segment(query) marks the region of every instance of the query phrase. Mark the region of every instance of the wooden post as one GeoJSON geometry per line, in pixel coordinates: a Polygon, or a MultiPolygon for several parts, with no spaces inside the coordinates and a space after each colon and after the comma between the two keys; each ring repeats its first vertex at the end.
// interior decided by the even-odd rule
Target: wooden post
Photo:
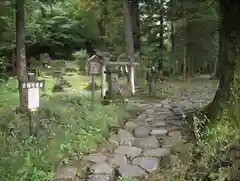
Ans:
{"type": "Polygon", "coordinates": [[[108,76],[108,91],[110,99],[112,100],[113,96],[112,85],[112,74],[110,70],[109,69],[108,76]]]}
{"type": "Polygon", "coordinates": [[[149,95],[156,96],[156,89],[155,85],[156,83],[154,73],[151,67],[148,71],[148,81],[149,95]]]}
{"type": "Polygon", "coordinates": [[[103,98],[106,94],[106,75],[105,73],[106,69],[106,65],[104,61],[101,68],[101,97],[103,98]]]}
{"type": "Polygon", "coordinates": [[[130,78],[130,82],[131,94],[134,95],[135,93],[135,79],[134,81],[135,76],[134,73],[135,75],[134,68],[134,63],[133,59],[131,57],[132,60],[130,60],[130,72],[129,70],[130,76],[129,74],[130,78]]]}
{"type": "Polygon", "coordinates": [[[92,106],[94,109],[95,95],[95,74],[92,74],[92,106]]]}
{"type": "Polygon", "coordinates": [[[148,88],[148,92],[150,96],[152,94],[152,90],[151,81],[152,81],[151,77],[151,73],[150,69],[148,69],[147,74],[147,78],[148,88]]]}
{"type": "MultiPolygon", "coordinates": [[[[29,125],[29,135],[33,136],[37,136],[37,125],[36,123],[38,122],[37,117],[38,119],[37,113],[38,115],[37,109],[28,109],[28,113],[29,125]]],[[[35,82],[36,80],[36,75],[33,73],[28,73],[28,81],[32,81],[35,82]]]]}
{"type": "Polygon", "coordinates": [[[102,65],[101,66],[102,62],[96,55],[94,55],[88,59],[87,62],[86,66],[88,67],[88,73],[91,74],[92,78],[92,108],[94,108],[95,96],[95,75],[99,73],[100,73],[102,65]]]}

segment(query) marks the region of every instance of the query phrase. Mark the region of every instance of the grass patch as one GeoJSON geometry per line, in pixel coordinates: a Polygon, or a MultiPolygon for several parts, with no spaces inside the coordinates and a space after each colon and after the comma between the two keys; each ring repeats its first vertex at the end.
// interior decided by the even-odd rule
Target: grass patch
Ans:
{"type": "MultiPolygon", "coordinates": [[[[0,181],[18,181],[22,180],[37,181],[52,181],[53,171],[62,164],[70,164],[83,155],[98,148],[97,145],[103,141],[109,133],[109,127],[112,125],[118,125],[125,114],[125,105],[112,106],[112,105],[103,107],[100,103],[95,102],[95,110],[91,109],[91,103],[88,97],[81,96],[74,94],[67,95],[61,94],[53,96],[50,91],[52,84],[50,78],[46,83],[46,89],[44,93],[50,96],[41,97],[40,125],[37,139],[28,135],[28,118],[23,115],[16,114],[13,109],[18,103],[18,94],[17,89],[13,91],[8,91],[11,89],[4,87],[1,88],[2,93],[0,97],[1,102],[0,113],[1,117],[0,126],[0,157],[0,181]]],[[[16,80],[13,80],[11,88],[15,86],[16,80]]]]}

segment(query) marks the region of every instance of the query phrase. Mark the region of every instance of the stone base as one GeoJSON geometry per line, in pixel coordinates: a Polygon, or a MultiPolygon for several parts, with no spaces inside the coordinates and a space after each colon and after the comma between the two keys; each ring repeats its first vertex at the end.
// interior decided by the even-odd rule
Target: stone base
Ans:
{"type": "Polygon", "coordinates": [[[54,85],[53,89],[52,87],[52,92],[60,92],[64,91],[62,86],[60,85],[54,85]]]}
{"type": "Polygon", "coordinates": [[[24,114],[28,113],[28,108],[27,107],[21,108],[23,107],[17,107],[15,111],[17,114],[24,114]]]}
{"type": "Polygon", "coordinates": [[[106,99],[103,99],[101,103],[103,104],[101,105],[107,105],[111,104],[112,100],[108,99],[104,98],[106,99]]]}

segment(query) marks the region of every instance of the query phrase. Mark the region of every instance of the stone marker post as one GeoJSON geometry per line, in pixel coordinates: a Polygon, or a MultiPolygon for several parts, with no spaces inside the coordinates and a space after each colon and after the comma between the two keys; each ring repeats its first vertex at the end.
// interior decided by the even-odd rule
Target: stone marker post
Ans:
{"type": "Polygon", "coordinates": [[[61,84],[61,76],[62,72],[61,69],[58,69],[54,70],[53,78],[54,80],[54,85],[52,91],[54,92],[58,92],[63,91],[63,88],[61,84]]]}
{"type": "Polygon", "coordinates": [[[155,83],[156,85],[155,77],[156,79],[155,73],[152,67],[148,69],[147,75],[148,87],[149,91],[149,95],[154,96],[156,96],[156,88],[155,83]]]}
{"type": "Polygon", "coordinates": [[[106,68],[106,64],[104,61],[101,67],[101,98],[104,98],[106,94],[106,73],[105,75],[106,68]]]}

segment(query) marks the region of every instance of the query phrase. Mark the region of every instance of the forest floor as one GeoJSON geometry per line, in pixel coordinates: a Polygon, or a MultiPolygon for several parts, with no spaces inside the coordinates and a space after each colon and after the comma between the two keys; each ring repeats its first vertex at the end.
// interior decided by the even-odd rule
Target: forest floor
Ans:
{"type": "Polygon", "coordinates": [[[217,81],[209,80],[208,76],[198,76],[186,83],[174,80],[169,81],[165,81],[160,85],[159,92],[161,98],[149,99],[139,93],[134,97],[129,100],[128,111],[130,116],[123,120],[124,124],[114,129],[103,144],[100,144],[99,148],[93,152],[83,156],[73,165],[60,168],[54,179],[58,181],[68,178],[71,180],[76,180],[76,173],[79,173],[79,180],[96,181],[100,181],[123,180],[127,181],[134,180],[165,180],[169,181],[180,180],[185,177],[186,169],[188,169],[191,162],[191,153],[194,146],[194,139],[193,132],[186,123],[185,116],[187,112],[200,108],[208,104],[212,99],[215,94],[217,86],[217,81]]]}

